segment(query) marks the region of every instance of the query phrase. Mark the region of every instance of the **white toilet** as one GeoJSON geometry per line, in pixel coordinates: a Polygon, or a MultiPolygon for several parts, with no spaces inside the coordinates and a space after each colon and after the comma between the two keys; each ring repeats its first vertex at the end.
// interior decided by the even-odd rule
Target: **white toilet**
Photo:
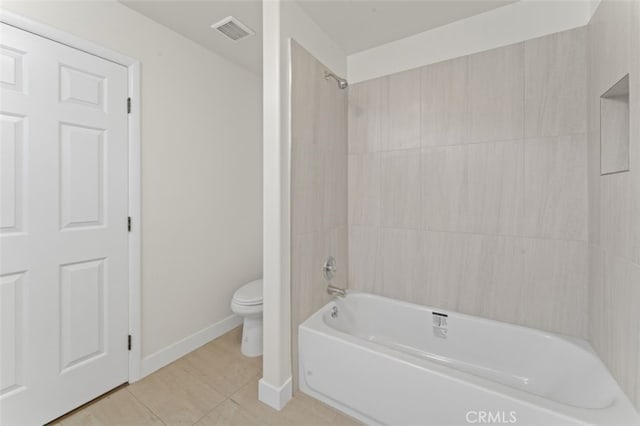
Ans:
{"type": "Polygon", "coordinates": [[[254,357],[262,355],[263,351],[263,331],[262,324],[263,302],[263,280],[259,279],[244,285],[235,292],[231,302],[231,309],[235,314],[244,317],[241,350],[242,354],[248,357],[254,357]]]}

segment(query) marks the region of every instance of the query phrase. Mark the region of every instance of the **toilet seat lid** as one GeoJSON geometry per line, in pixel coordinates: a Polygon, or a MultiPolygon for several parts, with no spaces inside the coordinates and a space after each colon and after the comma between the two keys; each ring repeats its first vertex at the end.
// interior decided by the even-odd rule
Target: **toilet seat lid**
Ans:
{"type": "Polygon", "coordinates": [[[243,286],[237,290],[234,294],[233,299],[237,304],[244,305],[255,305],[262,304],[263,298],[263,283],[262,278],[248,283],[243,286]]]}

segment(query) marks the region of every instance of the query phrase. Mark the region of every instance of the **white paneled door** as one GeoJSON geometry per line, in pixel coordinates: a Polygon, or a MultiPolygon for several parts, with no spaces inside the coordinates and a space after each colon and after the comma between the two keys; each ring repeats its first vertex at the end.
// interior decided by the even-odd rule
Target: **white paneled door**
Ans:
{"type": "Polygon", "coordinates": [[[127,181],[128,177],[127,104],[127,69],[117,64],[4,24],[0,24],[0,122],[1,128],[0,179],[0,425],[36,425],[52,420],[128,380],[128,286],[127,181]]]}

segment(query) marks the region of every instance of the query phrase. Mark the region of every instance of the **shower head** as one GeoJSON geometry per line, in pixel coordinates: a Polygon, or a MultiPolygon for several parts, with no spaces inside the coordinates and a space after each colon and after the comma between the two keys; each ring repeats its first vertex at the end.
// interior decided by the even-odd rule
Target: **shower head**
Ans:
{"type": "Polygon", "coordinates": [[[325,70],[324,72],[324,76],[327,81],[329,78],[333,78],[337,83],[338,87],[341,89],[345,89],[349,86],[347,80],[342,78],[331,72],[325,70]]]}

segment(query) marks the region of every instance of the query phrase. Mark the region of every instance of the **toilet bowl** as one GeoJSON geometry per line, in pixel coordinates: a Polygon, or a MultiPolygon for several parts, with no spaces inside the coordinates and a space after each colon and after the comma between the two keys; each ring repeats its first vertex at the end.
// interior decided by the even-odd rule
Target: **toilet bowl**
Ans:
{"type": "Polygon", "coordinates": [[[262,322],[263,302],[262,279],[259,279],[246,284],[240,288],[235,292],[231,302],[231,310],[236,314],[244,318],[243,327],[241,349],[242,354],[249,357],[254,357],[262,355],[263,351],[263,333],[262,322]]]}

